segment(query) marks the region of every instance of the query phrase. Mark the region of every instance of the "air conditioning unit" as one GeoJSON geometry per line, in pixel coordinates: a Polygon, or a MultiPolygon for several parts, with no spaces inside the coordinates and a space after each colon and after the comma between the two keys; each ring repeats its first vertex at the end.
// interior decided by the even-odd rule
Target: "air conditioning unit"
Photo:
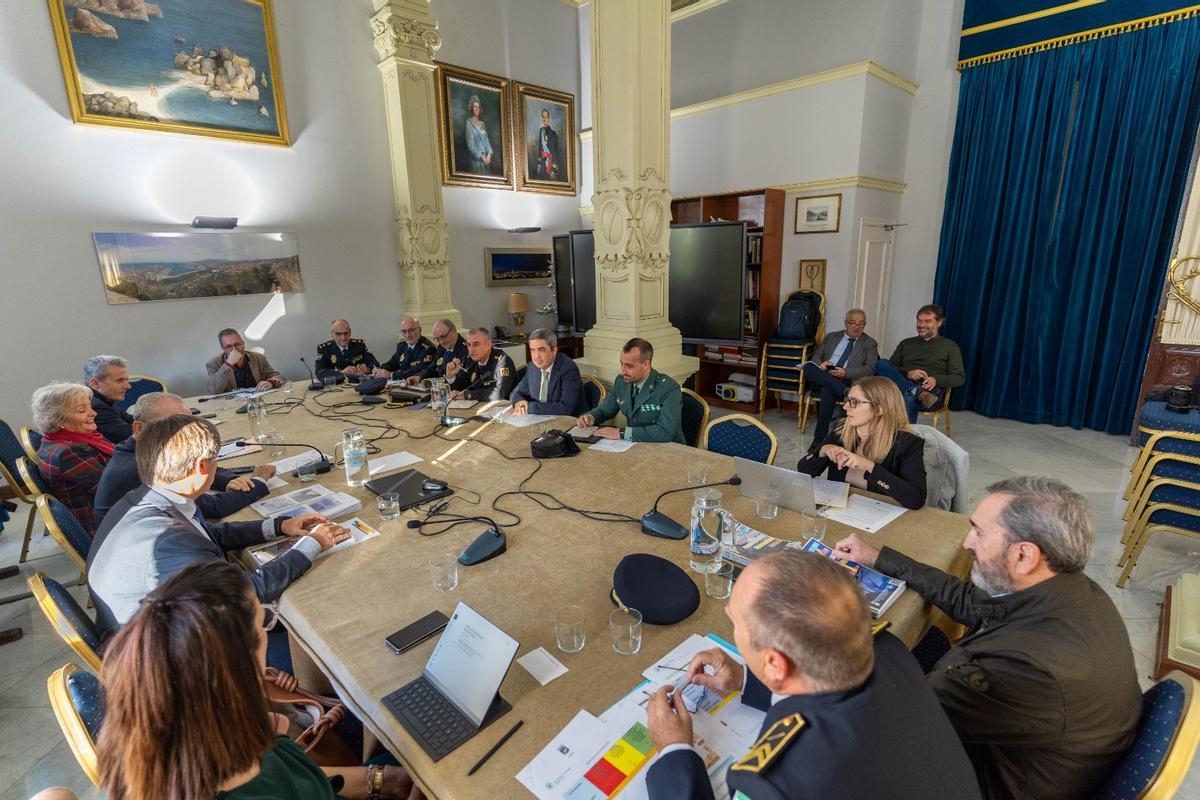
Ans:
{"type": "Polygon", "coordinates": [[[732,382],[724,382],[715,385],[715,394],[724,400],[748,403],[754,401],[755,397],[755,387],[732,382]]]}

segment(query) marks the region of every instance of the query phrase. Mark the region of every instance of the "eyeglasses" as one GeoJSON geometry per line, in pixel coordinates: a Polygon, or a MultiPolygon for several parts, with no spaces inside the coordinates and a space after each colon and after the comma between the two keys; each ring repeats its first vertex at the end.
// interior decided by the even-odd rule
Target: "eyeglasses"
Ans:
{"type": "Polygon", "coordinates": [[[272,605],[264,604],[263,607],[264,614],[262,628],[263,632],[269,632],[275,628],[279,620],[276,608],[272,605]]]}
{"type": "Polygon", "coordinates": [[[414,332],[417,332],[421,329],[418,327],[403,327],[399,329],[402,334],[406,334],[414,332]]]}
{"type": "Polygon", "coordinates": [[[849,320],[845,320],[844,323],[845,325],[855,327],[864,327],[866,323],[865,319],[861,321],[849,320]]]}
{"type": "Polygon", "coordinates": [[[439,342],[447,341],[450,337],[450,333],[445,333],[447,334],[437,335],[435,333],[434,338],[439,342]]]}
{"type": "Polygon", "coordinates": [[[844,401],[844,407],[851,409],[856,409],[860,404],[871,405],[876,405],[876,403],[869,400],[852,397],[847,397],[844,401]]]}

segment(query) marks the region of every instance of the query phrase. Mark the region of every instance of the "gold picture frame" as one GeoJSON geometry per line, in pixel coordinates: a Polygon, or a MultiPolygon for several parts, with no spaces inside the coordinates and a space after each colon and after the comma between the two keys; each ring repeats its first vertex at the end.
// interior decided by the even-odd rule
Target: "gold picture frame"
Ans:
{"type": "Polygon", "coordinates": [[[798,270],[798,288],[802,290],[819,292],[824,296],[825,290],[827,263],[827,259],[800,259],[798,270]]]}
{"type": "Polygon", "coordinates": [[[575,98],[572,94],[521,82],[514,82],[512,118],[514,122],[513,146],[516,157],[517,190],[548,194],[576,196],[577,187],[575,140],[575,98]]]}
{"type": "Polygon", "coordinates": [[[448,64],[439,64],[436,71],[439,137],[441,148],[442,181],[445,185],[484,188],[513,189],[513,175],[510,81],[506,78],[448,64]]]}
{"type": "Polygon", "coordinates": [[[794,233],[799,234],[838,232],[840,228],[841,194],[828,195],[796,198],[795,207],[794,233]]]}
{"type": "Polygon", "coordinates": [[[204,22],[196,21],[200,14],[178,14],[180,6],[173,2],[133,4],[115,11],[116,5],[95,0],[72,0],[69,20],[67,0],[47,0],[73,122],[79,124],[206,136],[236,141],[283,146],[291,145],[275,37],[271,0],[205,0],[204,22]],[[173,50],[174,55],[169,63],[156,54],[173,50]]]}

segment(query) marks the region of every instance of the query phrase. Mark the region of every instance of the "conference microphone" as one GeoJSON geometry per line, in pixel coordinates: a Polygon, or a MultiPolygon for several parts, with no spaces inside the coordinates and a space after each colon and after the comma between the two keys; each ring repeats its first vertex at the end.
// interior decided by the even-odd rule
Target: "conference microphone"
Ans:
{"type": "Polygon", "coordinates": [[[658,511],[658,505],[661,500],[668,495],[686,491],[728,485],[738,486],[743,482],[739,475],[735,475],[724,481],[680,488],[666,491],[659,495],[655,501],[652,509],[641,517],[641,529],[643,533],[661,538],[680,540],[688,538],[689,532],[687,528],[658,511]]]}
{"type": "MultiPolygon", "coordinates": [[[[276,443],[272,446],[279,447],[306,448],[312,450],[318,454],[319,458],[316,462],[316,474],[322,474],[327,473],[331,470],[333,465],[319,449],[309,444],[298,443],[294,444],[290,443],[276,443]]],[[[253,446],[257,443],[241,439],[235,441],[235,447],[241,448],[253,446]]],[[[299,477],[298,470],[293,469],[291,473],[292,477],[299,477]]]]}
{"type": "Polygon", "coordinates": [[[321,382],[316,380],[314,373],[307,363],[306,359],[304,357],[300,357],[300,361],[306,368],[310,375],[310,379],[309,390],[318,391],[324,388],[324,384],[321,382]]]}

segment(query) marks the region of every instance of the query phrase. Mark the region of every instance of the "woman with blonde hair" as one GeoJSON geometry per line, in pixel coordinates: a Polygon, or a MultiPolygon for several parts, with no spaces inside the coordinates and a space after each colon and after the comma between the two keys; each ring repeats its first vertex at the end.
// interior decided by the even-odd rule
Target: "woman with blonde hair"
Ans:
{"type": "Polygon", "coordinates": [[[43,436],[38,448],[41,471],[54,497],[66,505],[90,536],[94,536],[97,528],[93,507],[95,493],[105,466],[113,456],[115,446],[99,432],[95,423],[96,413],[92,406],[93,390],[87,386],[71,383],[53,383],[35,390],[31,402],[33,425],[43,436]]]}
{"type": "Polygon", "coordinates": [[[896,385],[887,378],[871,376],[859,379],[852,385],[844,402],[845,414],[815,452],[811,452],[797,464],[797,471],[816,476],[827,470],[829,479],[848,483],[853,486],[890,497],[909,509],[922,508],[926,499],[926,479],[924,465],[924,441],[910,429],[902,395],[896,385]]]}

